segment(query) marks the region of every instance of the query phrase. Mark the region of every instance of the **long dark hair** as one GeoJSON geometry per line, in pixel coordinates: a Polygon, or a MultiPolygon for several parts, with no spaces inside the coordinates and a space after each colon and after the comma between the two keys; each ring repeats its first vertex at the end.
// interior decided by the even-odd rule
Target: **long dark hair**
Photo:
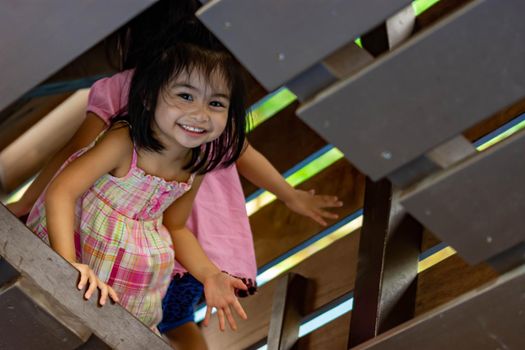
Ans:
{"type": "MultiPolygon", "coordinates": [[[[227,124],[222,134],[215,140],[195,148],[191,149],[191,158],[184,168],[190,171],[203,174],[216,168],[229,166],[237,160],[242,151],[245,139],[246,119],[246,91],[240,65],[227,50],[218,49],[212,45],[201,46],[193,42],[206,42],[201,40],[189,41],[189,37],[195,35],[195,30],[186,38],[180,34],[177,41],[167,40],[164,47],[139,59],[136,66],[130,86],[128,101],[128,114],[126,118],[131,126],[130,132],[135,147],[159,152],[165,149],[155,136],[151,126],[155,113],[158,97],[177,76],[183,72],[191,73],[195,71],[210,79],[213,74],[217,73],[225,79],[230,91],[230,99],[227,124]]],[[[198,23],[190,23],[191,28],[199,27],[198,23]]]]}
{"type": "Polygon", "coordinates": [[[129,22],[118,31],[116,36],[117,42],[117,50],[120,55],[120,61],[119,65],[121,70],[132,69],[136,67],[138,61],[151,54],[153,49],[161,47],[166,39],[180,34],[181,30],[181,24],[191,19],[196,19],[194,15],[196,11],[200,8],[201,4],[198,0],[159,0],[139,15],[129,22]]]}

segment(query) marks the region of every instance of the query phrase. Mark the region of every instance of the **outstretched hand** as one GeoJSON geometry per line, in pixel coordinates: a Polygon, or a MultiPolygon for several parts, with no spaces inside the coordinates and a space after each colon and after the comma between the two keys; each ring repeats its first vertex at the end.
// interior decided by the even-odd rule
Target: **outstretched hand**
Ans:
{"type": "Polygon", "coordinates": [[[305,191],[297,189],[294,189],[294,195],[287,201],[285,203],[289,209],[297,213],[310,218],[316,222],[324,226],[327,226],[325,219],[337,219],[338,215],[329,211],[325,210],[325,208],[335,208],[343,206],[343,202],[339,200],[337,196],[321,195],[316,195],[314,190],[305,191]]]}
{"type": "Polygon", "coordinates": [[[204,290],[207,306],[206,315],[202,325],[208,326],[211,316],[212,310],[215,306],[217,310],[217,314],[219,321],[219,327],[221,331],[225,331],[225,322],[227,320],[232,330],[237,330],[237,325],[232,313],[232,308],[243,319],[247,319],[247,315],[235,295],[235,289],[247,290],[247,286],[239,279],[233,277],[225,273],[221,272],[207,278],[204,282],[204,290]]]}
{"type": "Polygon", "coordinates": [[[99,303],[102,307],[106,303],[108,296],[115,302],[119,301],[117,294],[112,288],[98,278],[92,269],[88,265],[74,262],[72,264],[80,273],[80,280],[77,286],[78,290],[82,290],[89,282],[89,286],[87,290],[84,295],[85,300],[89,300],[92,295],[96,290],[97,288],[100,289],[100,296],[99,303]]]}

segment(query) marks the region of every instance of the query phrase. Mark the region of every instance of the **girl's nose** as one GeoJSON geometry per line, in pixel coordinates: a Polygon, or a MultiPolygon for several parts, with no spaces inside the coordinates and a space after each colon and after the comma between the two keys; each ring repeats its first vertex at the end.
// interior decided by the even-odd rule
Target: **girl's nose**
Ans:
{"type": "Polygon", "coordinates": [[[196,108],[192,110],[190,115],[195,121],[200,122],[205,122],[210,119],[209,118],[208,112],[205,106],[196,106],[196,108]]]}

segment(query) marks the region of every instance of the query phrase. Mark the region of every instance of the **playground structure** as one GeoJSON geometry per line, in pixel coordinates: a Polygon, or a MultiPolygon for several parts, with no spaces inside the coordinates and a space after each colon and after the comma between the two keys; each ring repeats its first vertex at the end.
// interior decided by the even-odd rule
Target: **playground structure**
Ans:
{"type": "MultiPolygon", "coordinates": [[[[338,211],[341,219],[326,230],[287,211],[282,203],[272,202],[249,214],[261,273],[295,257],[279,278],[267,281],[255,296],[241,300],[250,318],[235,332],[220,333],[215,322],[203,331],[211,349],[257,349],[267,344],[268,349],[414,349],[466,349],[523,348],[525,323],[525,202],[524,121],[525,105],[525,3],[515,0],[370,1],[215,0],[206,3],[196,14],[253,75],[248,88],[253,105],[285,92],[291,95],[290,103],[252,130],[248,138],[282,173],[328,154],[340,154],[327,167],[298,186],[341,196],[346,205],[338,211]],[[303,336],[299,328],[319,315],[350,300],[351,311],[303,336]],[[331,241],[300,260],[298,255],[329,236],[331,241]]],[[[54,123],[40,138],[26,136],[49,119],[47,114],[65,101],[81,110],[76,102],[95,79],[115,72],[103,43],[114,39],[114,30],[156,2],[143,0],[81,3],[57,0],[29,5],[3,5],[0,23],[5,52],[0,56],[4,78],[0,85],[0,178],[3,191],[10,194],[32,177],[52,153],[72,135],[54,123]]],[[[93,349],[161,349],[170,347],[118,305],[98,309],[93,301],[86,303],[68,283],[76,272],[4,208],[0,208],[0,348],[93,349]]],[[[256,188],[244,183],[249,204],[264,201],[256,188]]]]}

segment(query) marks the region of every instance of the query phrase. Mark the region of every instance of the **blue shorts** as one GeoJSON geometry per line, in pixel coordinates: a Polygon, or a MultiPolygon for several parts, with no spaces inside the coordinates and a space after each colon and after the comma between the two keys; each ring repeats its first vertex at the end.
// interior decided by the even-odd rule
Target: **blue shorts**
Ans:
{"type": "Polygon", "coordinates": [[[171,282],[162,303],[163,311],[163,318],[157,327],[161,333],[165,333],[170,330],[189,322],[194,322],[194,317],[195,307],[200,301],[203,295],[203,285],[191,275],[187,273],[180,277],[175,277],[171,282]]]}

